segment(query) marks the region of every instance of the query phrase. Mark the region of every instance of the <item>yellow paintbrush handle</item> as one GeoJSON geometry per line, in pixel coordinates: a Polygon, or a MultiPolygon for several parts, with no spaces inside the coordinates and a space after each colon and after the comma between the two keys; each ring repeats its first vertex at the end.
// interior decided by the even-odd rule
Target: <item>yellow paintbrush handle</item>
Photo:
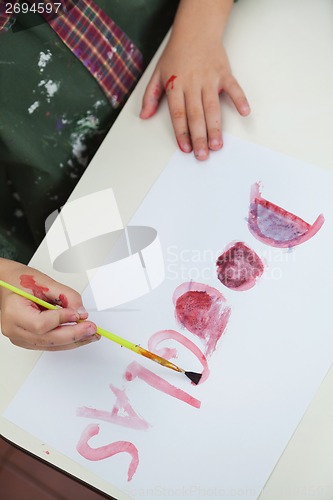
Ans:
{"type": "MultiPolygon", "coordinates": [[[[129,349],[161,365],[178,372],[184,373],[194,384],[198,384],[201,378],[202,374],[186,371],[167,360],[137,345],[110,332],[99,327],[97,327],[97,333],[128,349],[129,349]]],[[[52,310],[59,309],[61,306],[54,305],[36,297],[35,296],[1,280],[0,281],[0,286],[9,290],[16,294],[21,296],[47,309],[52,310]]]]}
{"type": "Polygon", "coordinates": [[[37,304],[47,309],[53,310],[57,309],[61,306],[56,306],[36,297],[33,295],[20,289],[1,280],[0,281],[0,286],[1,286],[37,304]]]}
{"type": "Polygon", "coordinates": [[[161,357],[147,350],[140,346],[118,336],[100,327],[97,327],[97,333],[111,340],[120,345],[137,353],[138,354],[143,356],[164,366],[174,370],[178,372],[186,372],[180,368],[176,365],[161,357]]]}
{"type": "MultiPolygon", "coordinates": [[[[149,351],[134,343],[120,337],[102,328],[97,326],[97,333],[106,338],[118,344],[158,363],[164,366],[179,372],[186,372],[174,364],[163,358],[149,351]]],[[[58,309],[61,307],[52,304],[36,297],[35,296],[1,280],[0,281],[0,285],[16,294],[21,296],[37,304],[46,309],[53,310],[58,309]]]]}

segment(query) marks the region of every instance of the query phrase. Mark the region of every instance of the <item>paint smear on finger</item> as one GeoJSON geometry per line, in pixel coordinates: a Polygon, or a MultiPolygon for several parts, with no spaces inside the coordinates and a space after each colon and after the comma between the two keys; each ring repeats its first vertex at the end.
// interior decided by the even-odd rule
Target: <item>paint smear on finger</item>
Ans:
{"type": "Polygon", "coordinates": [[[173,90],[174,88],[174,82],[177,77],[176,75],[171,75],[169,79],[167,81],[165,85],[165,91],[173,90]]]}
{"type": "Polygon", "coordinates": [[[42,285],[38,285],[32,275],[21,275],[20,278],[20,285],[24,288],[31,290],[32,294],[36,297],[43,300],[48,301],[48,297],[44,293],[49,291],[49,287],[43,287],[42,285]]]}
{"type": "Polygon", "coordinates": [[[20,285],[24,288],[31,290],[32,294],[36,297],[40,299],[65,308],[68,307],[68,299],[64,294],[60,294],[58,298],[51,299],[47,296],[45,292],[49,292],[49,288],[41,285],[37,284],[33,276],[31,275],[20,275],[20,285]]]}

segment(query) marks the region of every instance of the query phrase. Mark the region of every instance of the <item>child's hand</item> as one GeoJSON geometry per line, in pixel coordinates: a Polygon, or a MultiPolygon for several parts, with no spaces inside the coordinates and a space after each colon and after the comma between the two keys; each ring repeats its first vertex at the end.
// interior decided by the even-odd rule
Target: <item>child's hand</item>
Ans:
{"type": "Polygon", "coordinates": [[[144,94],[141,118],[148,118],[156,113],[162,94],[166,91],[170,113],[177,142],[181,150],[187,153],[194,151],[195,157],[199,160],[204,160],[208,158],[209,150],[217,150],[222,147],[221,116],[219,94],[222,90],[229,95],[239,113],[243,116],[247,116],[250,111],[248,103],[243,91],[231,72],[227,56],[224,49],[220,43],[210,45],[206,40],[204,45],[194,46],[180,50],[171,40],[160,59],[144,94]]]}
{"type": "MultiPolygon", "coordinates": [[[[217,150],[222,147],[221,116],[219,94],[223,91],[229,95],[239,113],[243,116],[247,116],[250,112],[250,108],[244,93],[240,86],[232,74],[227,56],[221,41],[221,33],[210,29],[210,21],[214,26],[215,20],[207,17],[207,23],[197,15],[193,14],[193,7],[185,1],[169,41],[158,63],[144,94],[140,117],[145,119],[154,115],[164,92],[167,96],[170,113],[177,142],[181,150],[188,153],[193,150],[195,157],[199,160],[204,160],[208,158],[209,150],[217,150]]],[[[202,15],[208,16],[214,16],[214,12],[208,14],[202,1],[202,15]]],[[[228,13],[218,10],[219,14],[226,19],[228,13]]]]}
{"type": "Polygon", "coordinates": [[[23,265],[16,262],[0,259],[0,278],[7,282],[51,303],[62,306],[60,310],[44,310],[34,303],[18,295],[0,287],[1,331],[15,345],[29,349],[44,350],[62,350],[71,349],[97,340],[101,337],[96,334],[96,327],[93,322],[86,321],[76,324],[77,320],[87,320],[88,314],[83,307],[80,295],[74,290],[55,281],[49,277],[32,268],[23,265]]]}

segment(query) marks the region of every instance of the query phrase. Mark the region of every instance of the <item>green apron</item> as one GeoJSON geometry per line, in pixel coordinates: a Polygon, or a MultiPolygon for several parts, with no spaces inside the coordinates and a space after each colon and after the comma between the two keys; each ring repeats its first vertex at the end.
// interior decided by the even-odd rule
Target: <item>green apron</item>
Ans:
{"type": "MultiPolygon", "coordinates": [[[[29,28],[38,14],[20,14],[16,22],[18,30],[0,34],[0,256],[27,263],[45,234],[45,220],[49,214],[63,205],[110,128],[120,110],[114,110],[95,80],[83,65],[45,22],[29,28]]],[[[145,67],[162,41],[171,24],[178,4],[177,0],[95,0],[98,5],[119,25],[143,53],[145,67]]]]}

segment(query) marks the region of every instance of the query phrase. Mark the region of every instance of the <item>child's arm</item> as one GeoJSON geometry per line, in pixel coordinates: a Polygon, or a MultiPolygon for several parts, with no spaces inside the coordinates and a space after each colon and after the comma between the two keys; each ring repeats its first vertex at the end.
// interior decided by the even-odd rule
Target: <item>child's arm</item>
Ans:
{"type": "Polygon", "coordinates": [[[0,286],[0,316],[2,333],[9,338],[12,343],[18,346],[30,349],[43,350],[62,350],[74,348],[91,342],[100,338],[96,333],[96,327],[91,321],[86,321],[76,324],[65,324],[87,319],[88,314],[84,309],[80,295],[72,289],[57,282],[39,271],[16,262],[0,258],[0,279],[48,301],[64,307],[58,310],[42,310],[34,303],[5,289],[0,286]]]}
{"type": "Polygon", "coordinates": [[[218,95],[222,90],[230,96],[239,113],[243,116],[247,116],[250,111],[248,103],[243,91],[232,74],[226,53],[222,44],[222,37],[234,0],[181,0],[172,31],[170,39],[157,65],[145,92],[140,116],[145,119],[155,114],[162,94],[166,92],[171,117],[177,141],[181,150],[188,153],[193,150],[197,159],[204,160],[208,157],[209,149],[216,150],[222,148],[221,118],[220,104],[218,95]]]}

